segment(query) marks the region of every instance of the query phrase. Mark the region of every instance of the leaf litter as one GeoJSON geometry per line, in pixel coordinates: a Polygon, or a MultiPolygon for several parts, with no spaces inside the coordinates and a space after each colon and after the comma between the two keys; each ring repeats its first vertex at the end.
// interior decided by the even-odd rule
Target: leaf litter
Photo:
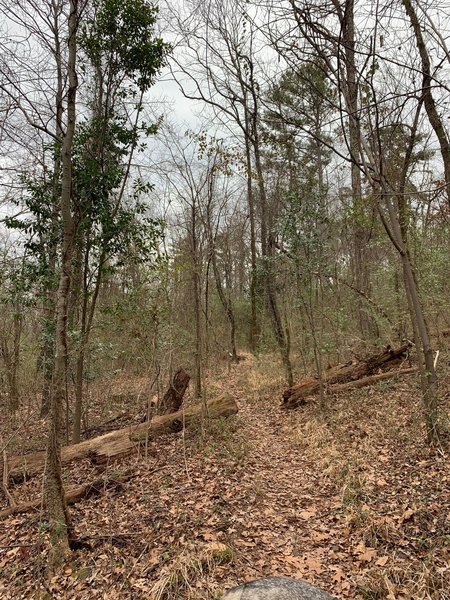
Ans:
{"type": "MultiPolygon", "coordinates": [[[[450,472],[446,448],[430,450],[425,446],[416,381],[402,381],[391,387],[366,388],[327,399],[327,409],[321,413],[315,400],[294,412],[280,412],[279,399],[282,380],[270,370],[270,357],[256,361],[248,354],[239,365],[208,382],[209,395],[232,394],[239,404],[239,416],[205,424],[182,435],[162,437],[152,444],[147,458],[139,455],[105,467],[105,478],[132,470],[133,478],[124,485],[71,507],[77,544],[70,562],[59,576],[49,581],[44,577],[48,540],[44,515],[13,516],[0,523],[0,597],[6,600],[36,598],[166,600],[184,599],[215,600],[228,587],[249,579],[271,575],[299,577],[328,589],[341,598],[450,600],[450,472]]],[[[98,469],[87,463],[73,465],[66,481],[71,484],[98,478],[98,469]]],[[[38,496],[42,482],[37,478],[11,490],[19,501],[38,496]]]]}

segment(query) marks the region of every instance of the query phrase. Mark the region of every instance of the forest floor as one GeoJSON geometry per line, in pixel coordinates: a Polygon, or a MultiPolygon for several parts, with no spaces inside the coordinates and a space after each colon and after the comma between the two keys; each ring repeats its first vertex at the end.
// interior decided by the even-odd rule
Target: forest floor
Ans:
{"type": "MultiPolygon", "coordinates": [[[[274,357],[255,359],[246,353],[240,363],[207,382],[208,395],[232,394],[239,406],[238,416],[206,424],[182,434],[160,437],[149,449],[148,456],[135,456],[109,466],[104,477],[131,471],[130,481],[97,497],[83,500],[70,509],[79,547],[61,575],[47,582],[45,568],[48,539],[43,515],[16,515],[0,523],[0,599],[36,598],[166,600],[185,599],[214,600],[233,584],[262,576],[281,574],[300,578],[318,584],[343,599],[450,599],[450,467],[446,445],[430,451],[424,441],[419,389],[414,375],[328,398],[326,410],[321,412],[315,400],[290,413],[279,409],[283,385],[274,357]]],[[[91,465],[76,464],[68,475],[68,482],[84,482],[99,476],[91,465]]],[[[19,502],[38,494],[42,478],[9,489],[19,502]]],[[[450,379],[447,357],[441,359],[441,396],[448,414],[450,379]]]]}

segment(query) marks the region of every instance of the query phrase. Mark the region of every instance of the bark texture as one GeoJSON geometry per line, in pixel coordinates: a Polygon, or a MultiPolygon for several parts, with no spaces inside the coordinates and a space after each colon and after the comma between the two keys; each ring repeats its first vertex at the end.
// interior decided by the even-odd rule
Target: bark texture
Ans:
{"type": "Polygon", "coordinates": [[[164,415],[173,413],[179,410],[182,404],[184,395],[190,382],[190,375],[182,368],[177,370],[172,379],[169,387],[162,399],[158,407],[157,412],[158,415],[164,415]]]}
{"type": "MultiPolygon", "coordinates": [[[[346,0],[344,12],[342,18],[342,39],[345,59],[344,96],[349,117],[348,124],[348,138],[347,143],[351,158],[351,179],[353,207],[356,215],[364,211],[363,202],[362,177],[360,168],[361,160],[361,150],[360,146],[361,132],[359,109],[359,88],[356,58],[355,23],[354,12],[355,4],[354,0],[346,0]]],[[[353,240],[352,266],[356,285],[366,296],[370,298],[370,284],[368,244],[370,237],[367,227],[360,224],[358,216],[354,225],[353,240]]],[[[376,325],[364,302],[360,298],[358,304],[358,316],[360,329],[364,338],[373,337],[377,330],[376,325]]]]}
{"type": "Polygon", "coordinates": [[[48,558],[48,568],[50,574],[58,570],[70,552],[69,542],[70,522],[65,497],[61,467],[61,435],[66,386],[67,344],[67,318],[72,269],[72,259],[75,230],[75,224],[72,213],[72,195],[73,177],[72,154],[76,117],[76,98],[78,83],[76,69],[77,47],[77,33],[79,20],[78,9],[78,0],[71,0],[68,21],[68,41],[67,74],[68,78],[67,101],[67,124],[61,150],[62,178],[60,208],[63,230],[61,265],[56,305],[56,348],[53,385],[50,401],[50,417],[46,458],[47,462],[44,495],[48,511],[52,545],[48,558]]]}
{"type": "Polygon", "coordinates": [[[411,0],[402,0],[403,5],[410,21],[414,34],[421,61],[422,69],[422,91],[425,108],[430,123],[438,139],[440,147],[444,168],[447,197],[450,203],[450,144],[448,136],[441,117],[438,111],[435,100],[432,93],[433,80],[431,70],[431,64],[430,57],[425,42],[417,13],[411,0]]]}

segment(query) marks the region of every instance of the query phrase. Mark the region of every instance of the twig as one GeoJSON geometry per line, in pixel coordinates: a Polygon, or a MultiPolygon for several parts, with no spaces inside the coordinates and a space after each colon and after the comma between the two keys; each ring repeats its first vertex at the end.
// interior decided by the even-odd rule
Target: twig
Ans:
{"type": "Polygon", "coordinates": [[[142,536],[144,532],[141,531],[137,532],[121,532],[113,534],[112,533],[108,534],[86,535],[78,537],[76,541],[95,540],[103,540],[118,539],[126,537],[142,536]]]}
{"type": "MultiPolygon", "coordinates": [[[[2,452],[7,449],[11,442],[32,417],[37,414],[38,410],[36,410],[31,413],[17,429],[12,433],[10,437],[7,441],[2,447],[1,450],[2,452]]],[[[2,443],[3,445],[3,440],[2,443]]]]}
{"type": "Polygon", "coordinates": [[[15,508],[16,504],[15,500],[11,494],[8,489],[8,463],[6,449],[3,449],[3,473],[2,488],[5,495],[11,508],[15,508]]]}
{"type": "MultiPolygon", "coordinates": [[[[73,504],[83,499],[94,495],[98,495],[111,487],[118,485],[122,485],[130,480],[133,475],[131,471],[129,473],[108,479],[109,480],[101,479],[95,480],[82,485],[69,488],[66,492],[65,499],[67,504],[73,504]]],[[[15,514],[21,514],[39,511],[42,518],[43,496],[38,499],[29,501],[4,510],[0,511],[0,518],[1,520],[15,514]]]]}
{"type": "Polygon", "coordinates": [[[131,575],[144,553],[147,549],[148,549],[149,545],[148,542],[144,547],[142,551],[134,562],[130,570],[124,579],[120,588],[119,587],[119,591],[121,591],[131,575]]]}
{"type": "Polygon", "coordinates": [[[0,549],[22,548],[26,548],[39,547],[43,546],[43,542],[37,541],[39,542],[27,543],[20,543],[5,545],[0,545],[0,549]]]}
{"type": "Polygon", "coordinates": [[[439,358],[440,352],[441,351],[437,350],[436,353],[434,360],[434,369],[436,369],[437,363],[439,358]]]}

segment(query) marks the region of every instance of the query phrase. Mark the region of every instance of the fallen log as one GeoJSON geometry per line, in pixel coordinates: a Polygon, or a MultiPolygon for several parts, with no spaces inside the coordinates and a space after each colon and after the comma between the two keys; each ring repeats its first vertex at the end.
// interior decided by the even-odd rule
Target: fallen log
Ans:
{"type": "MultiPolygon", "coordinates": [[[[121,488],[123,484],[131,479],[132,474],[126,474],[121,476],[117,476],[107,479],[100,479],[78,486],[70,488],[66,491],[65,498],[68,505],[74,504],[82,499],[101,494],[108,490],[121,488]]],[[[28,502],[20,504],[16,504],[0,512],[0,521],[12,515],[28,513],[35,511],[39,512],[42,507],[42,497],[28,502]]]]}
{"type": "Polygon", "coordinates": [[[128,411],[124,411],[120,413],[101,424],[97,424],[88,428],[83,431],[83,439],[88,439],[93,437],[97,437],[105,433],[113,431],[125,426],[129,426],[131,423],[138,424],[146,421],[147,417],[146,413],[142,413],[133,415],[128,411]]]}
{"type": "Polygon", "coordinates": [[[83,438],[89,438],[95,436],[99,436],[110,431],[115,431],[121,427],[129,426],[132,420],[132,425],[137,425],[146,421],[154,415],[166,415],[180,410],[183,400],[185,394],[191,378],[184,369],[178,369],[171,381],[168,389],[159,404],[152,403],[150,414],[146,413],[138,414],[132,416],[128,411],[124,411],[100,425],[96,425],[87,429],[83,433],[83,438]]]}
{"type": "Polygon", "coordinates": [[[217,418],[230,416],[237,413],[238,409],[235,401],[230,397],[224,397],[200,406],[198,405],[181,410],[171,414],[155,417],[151,422],[151,430],[142,426],[136,428],[130,435],[130,440],[137,442],[141,442],[145,440],[147,435],[147,430],[151,433],[151,437],[157,437],[166,433],[172,433],[181,431],[185,427],[190,426],[201,418],[217,418]]]}
{"type": "Polygon", "coordinates": [[[394,370],[366,377],[346,383],[340,384],[335,384],[328,387],[328,391],[332,393],[339,393],[372,385],[380,381],[387,380],[400,376],[417,373],[417,369],[414,367],[410,368],[406,368],[398,370],[394,370]]]}
{"type": "Polygon", "coordinates": [[[190,378],[189,374],[183,369],[181,368],[176,371],[168,388],[157,408],[156,414],[160,415],[164,415],[176,412],[180,409],[182,404],[184,395],[189,384],[190,378]]]}
{"type": "MultiPolygon", "coordinates": [[[[88,459],[95,464],[105,464],[139,452],[140,448],[140,442],[147,440],[153,440],[162,435],[182,431],[183,425],[187,426],[206,417],[214,418],[236,414],[238,410],[236,403],[230,396],[210,401],[206,406],[198,405],[166,415],[156,416],[150,421],[131,427],[127,427],[72,445],[63,447],[61,454],[62,464],[88,459]]],[[[43,470],[46,458],[46,452],[38,452],[38,453],[8,458],[7,468],[10,480],[19,481],[36,474],[43,470]]]]}
{"type": "MultiPolygon", "coordinates": [[[[408,356],[409,344],[405,344],[395,350],[389,346],[381,352],[377,354],[371,355],[362,360],[333,367],[324,372],[323,379],[323,385],[327,389],[334,385],[348,383],[389,370],[404,363],[408,356]]],[[[320,385],[318,378],[306,378],[283,392],[283,408],[289,409],[294,408],[304,403],[306,397],[319,393],[320,385]]]]}
{"type": "MultiPolygon", "coordinates": [[[[184,395],[189,384],[190,377],[186,371],[179,369],[174,375],[166,392],[154,411],[154,404],[152,408],[153,410],[150,416],[157,414],[158,415],[169,414],[180,409],[183,401],[184,395]]],[[[146,412],[132,416],[128,411],[124,411],[100,425],[96,425],[87,429],[82,433],[85,439],[95,436],[99,436],[105,433],[110,432],[129,425],[132,420],[134,426],[147,421],[148,417],[146,412]]]]}

